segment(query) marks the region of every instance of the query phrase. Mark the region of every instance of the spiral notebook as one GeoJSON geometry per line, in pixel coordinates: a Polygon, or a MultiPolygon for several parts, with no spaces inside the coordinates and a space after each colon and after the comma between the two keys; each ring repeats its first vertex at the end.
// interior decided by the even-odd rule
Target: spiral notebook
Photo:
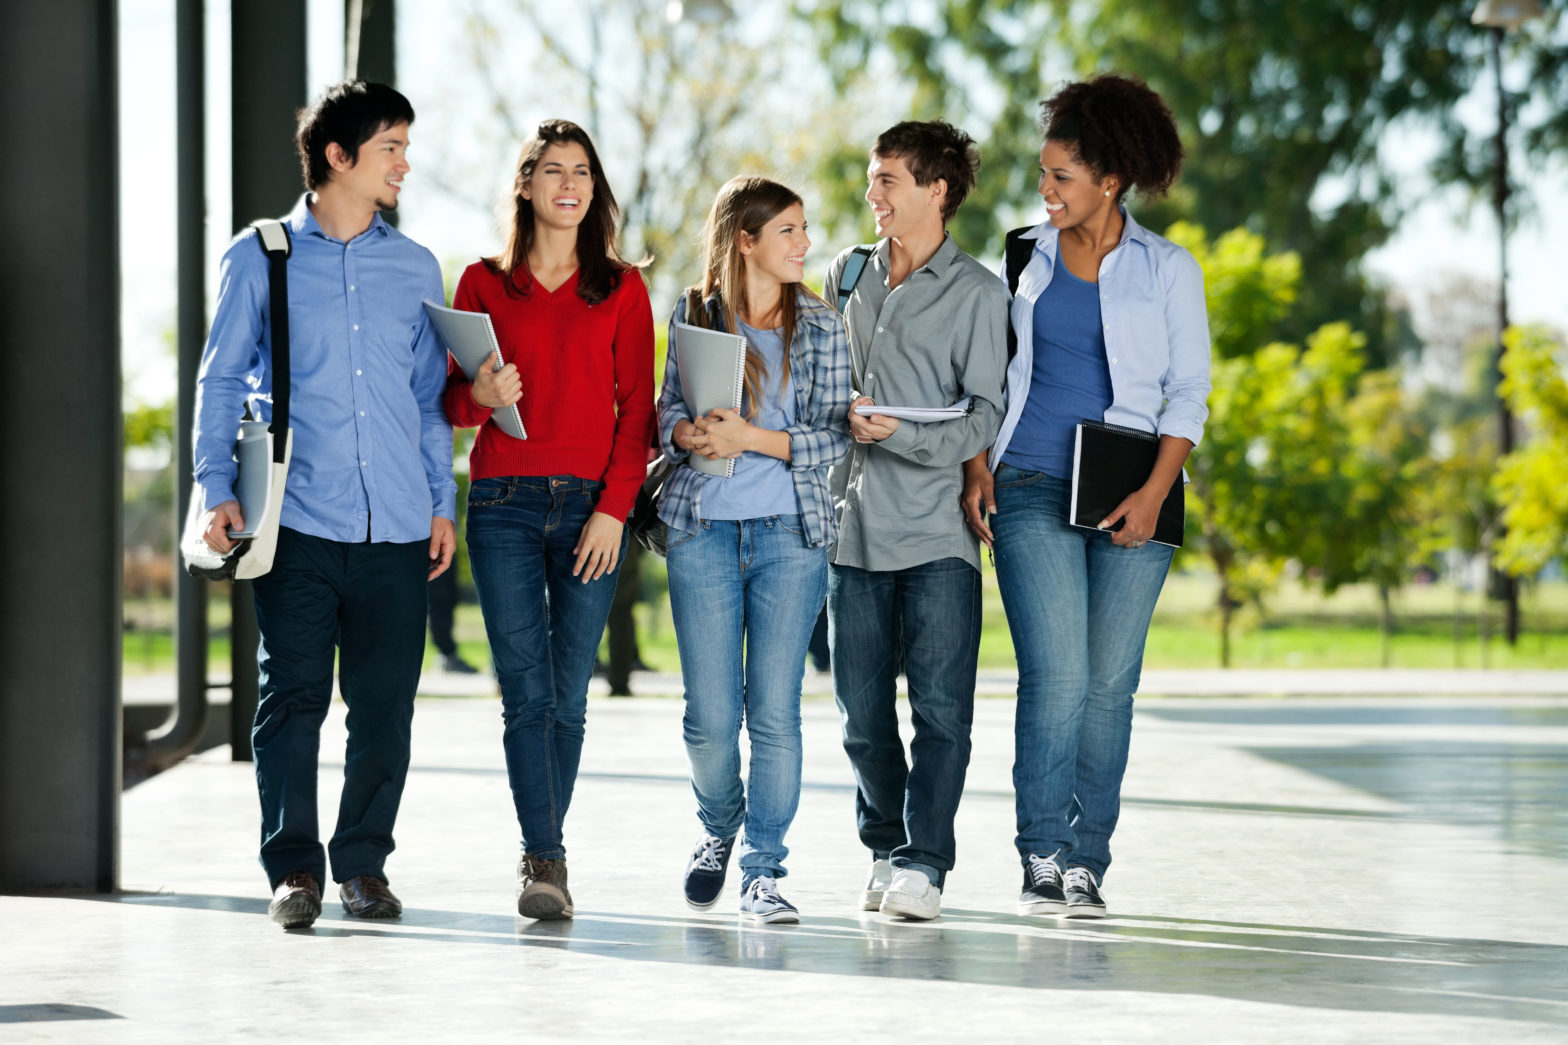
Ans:
{"type": "MultiPolygon", "coordinates": [[[[714,409],[725,408],[739,410],[742,402],[747,343],[744,336],[677,323],[674,327],[674,345],[685,404],[692,418],[702,417],[714,409]]],[[[733,476],[735,459],[708,459],[696,454],[689,454],[686,462],[694,469],[705,474],[721,477],[733,476]]]]}
{"type": "MultiPolygon", "coordinates": [[[[1093,529],[1116,509],[1126,497],[1143,486],[1149,479],[1159,452],[1159,436],[1142,431],[1106,423],[1086,420],[1076,426],[1071,489],[1071,514],[1068,522],[1075,526],[1093,529]]],[[[1151,541],[1179,548],[1182,544],[1185,521],[1183,480],[1179,475],[1162,503],[1151,541]]],[[[1125,520],[1120,520],[1109,529],[1120,530],[1125,520]]]]}
{"type": "MultiPolygon", "coordinates": [[[[492,321],[488,314],[449,308],[426,298],[423,303],[440,340],[460,366],[468,379],[473,382],[481,366],[488,364],[492,370],[501,370],[504,364],[492,321]]],[[[527,434],[516,404],[492,411],[492,419],[503,432],[517,439],[527,439],[527,434]]]]}

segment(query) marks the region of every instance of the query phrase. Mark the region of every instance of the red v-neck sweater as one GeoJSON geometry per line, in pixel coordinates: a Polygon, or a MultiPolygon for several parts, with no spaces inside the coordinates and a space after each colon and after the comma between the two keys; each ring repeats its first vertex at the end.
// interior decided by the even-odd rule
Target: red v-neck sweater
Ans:
{"type": "Polygon", "coordinates": [[[481,262],[468,266],[458,284],[452,305],[458,309],[490,314],[504,360],[517,365],[523,388],[518,406],[528,438],[519,441],[488,422],[493,411],[474,402],[462,371],[451,358],[444,402],[448,418],[458,427],[481,426],[470,456],[470,478],[569,475],[605,483],[596,509],[624,522],[644,478],[654,426],[653,333],[651,310],[646,287],[637,270],[626,270],[617,289],[598,305],[589,306],[578,296],[576,272],[552,293],[535,284],[526,296],[508,292],[504,277],[481,262]]]}

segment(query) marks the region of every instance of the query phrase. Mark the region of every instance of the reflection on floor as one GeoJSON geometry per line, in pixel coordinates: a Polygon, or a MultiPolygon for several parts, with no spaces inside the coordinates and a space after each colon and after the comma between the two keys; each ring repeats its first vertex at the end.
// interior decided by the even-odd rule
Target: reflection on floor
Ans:
{"type": "MultiPolygon", "coordinates": [[[[1503,1040],[1568,1038],[1568,700],[1322,700],[1153,699],[1140,704],[1105,923],[1026,918],[1013,914],[1019,875],[1012,847],[1011,701],[979,702],[974,759],[958,826],[960,853],[937,923],[902,923],[854,910],[867,856],[853,835],[853,791],[830,702],[805,705],[806,781],[782,891],[803,910],[800,926],[751,928],[737,922],[730,899],[700,915],[682,905],[678,877],[697,828],[685,772],[677,700],[596,701],[568,832],[576,920],[536,924],[513,914],[510,876],[516,843],[494,699],[423,700],[416,716],[416,751],[390,874],[408,909],[398,922],[354,922],[331,900],[315,929],[285,933],[265,920],[265,886],[256,867],[253,776],[220,749],[139,786],[124,797],[123,894],[111,897],[1,897],[0,1040],[125,1041],[498,1039],[637,1041],[758,1036],[771,1040],[1040,1040],[1042,1035],[1117,1041],[1503,1040]]],[[[332,823],[343,737],[339,705],[324,742],[322,822],[332,823]]]]}

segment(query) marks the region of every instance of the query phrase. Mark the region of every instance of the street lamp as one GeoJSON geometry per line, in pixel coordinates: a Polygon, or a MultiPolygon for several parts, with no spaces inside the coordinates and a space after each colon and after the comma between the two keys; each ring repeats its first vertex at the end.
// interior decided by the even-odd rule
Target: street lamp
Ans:
{"type": "MultiPolygon", "coordinates": [[[[1482,0],[1473,12],[1472,23],[1490,28],[1492,63],[1494,68],[1498,115],[1495,148],[1493,199],[1499,239],[1498,342],[1496,353],[1497,378],[1501,381],[1504,350],[1503,335],[1509,324],[1507,300],[1507,205],[1509,193],[1507,136],[1508,120],[1508,97],[1504,87],[1502,44],[1505,35],[1520,28],[1525,21],[1542,16],[1544,10],[1538,0],[1482,0]]],[[[1519,592],[1517,579],[1506,572],[1494,568],[1493,585],[1495,595],[1505,603],[1505,637],[1510,646],[1517,644],[1519,629],[1519,592]]],[[[1498,456],[1509,454],[1514,446],[1512,417],[1506,400],[1499,392],[1497,399],[1499,433],[1498,456]]],[[[1504,533],[1499,525],[1498,538],[1504,533]]]]}

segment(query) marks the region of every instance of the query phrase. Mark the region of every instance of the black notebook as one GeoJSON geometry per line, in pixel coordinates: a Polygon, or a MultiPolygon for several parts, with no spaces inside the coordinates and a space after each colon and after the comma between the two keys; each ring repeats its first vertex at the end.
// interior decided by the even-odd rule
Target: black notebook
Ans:
{"type": "MultiPolygon", "coordinates": [[[[1158,454],[1160,437],[1140,430],[1086,420],[1076,426],[1071,495],[1072,510],[1069,520],[1072,525],[1093,529],[1116,509],[1126,497],[1147,483],[1158,454]]],[[[1181,547],[1185,523],[1184,485],[1179,474],[1161,507],[1152,541],[1176,547],[1181,547]]],[[[1119,520],[1108,529],[1121,530],[1125,520],[1119,520]]]]}

